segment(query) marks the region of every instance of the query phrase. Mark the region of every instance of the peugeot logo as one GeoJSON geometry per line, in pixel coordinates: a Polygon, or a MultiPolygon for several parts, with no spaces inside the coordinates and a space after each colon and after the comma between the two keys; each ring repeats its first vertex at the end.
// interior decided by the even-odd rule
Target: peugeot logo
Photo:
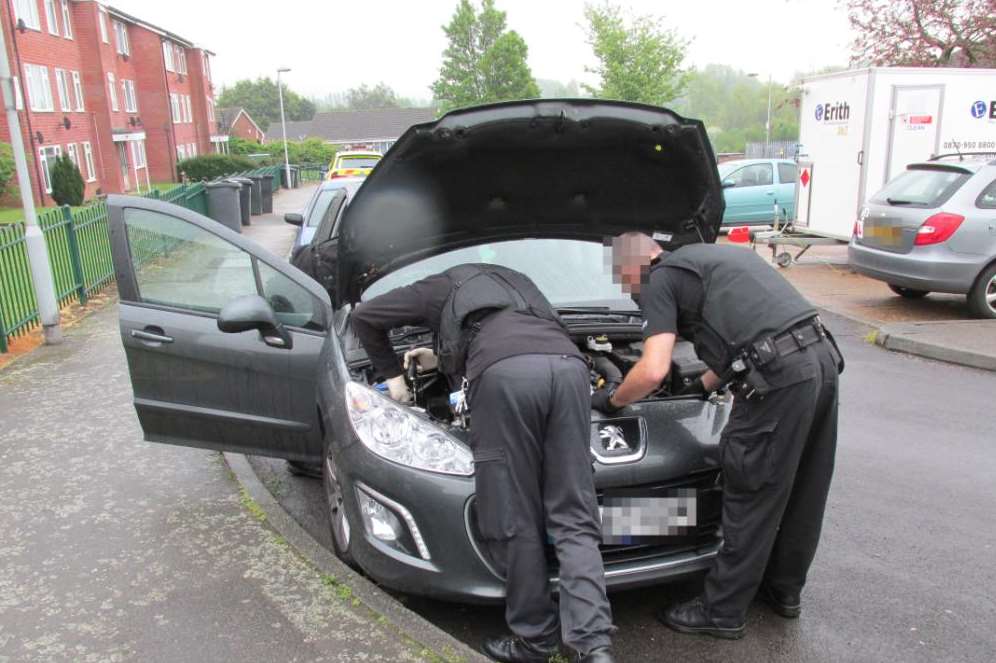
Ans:
{"type": "Polygon", "coordinates": [[[629,450],[632,448],[626,440],[621,428],[614,425],[608,425],[601,428],[599,432],[599,436],[603,446],[606,451],[614,451],[629,450]]]}

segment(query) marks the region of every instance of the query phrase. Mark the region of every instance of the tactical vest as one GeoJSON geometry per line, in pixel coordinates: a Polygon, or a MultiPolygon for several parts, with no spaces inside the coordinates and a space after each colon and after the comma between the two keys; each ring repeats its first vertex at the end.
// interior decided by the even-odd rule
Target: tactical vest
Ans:
{"type": "Polygon", "coordinates": [[[815,316],[817,312],[787,281],[754,252],[738,247],[704,244],[695,244],[682,247],[667,255],[661,261],[660,266],[684,269],[698,276],[703,284],[704,296],[701,313],[705,333],[716,338],[693,339],[703,358],[708,354],[716,354],[717,347],[708,348],[710,344],[721,344],[726,361],[730,361],[746,345],[767,335],[779,333],[808,318],[815,316]]]}
{"type": "Polygon", "coordinates": [[[511,269],[491,264],[466,264],[454,267],[444,272],[453,282],[453,287],[442,309],[439,329],[436,339],[436,350],[440,370],[456,385],[465,374],[467,355],[472,341],[485,317],[500,310],[510,309],[523,314],[530,315],[563,324],[554,308],[529,278],[511,269]]]}

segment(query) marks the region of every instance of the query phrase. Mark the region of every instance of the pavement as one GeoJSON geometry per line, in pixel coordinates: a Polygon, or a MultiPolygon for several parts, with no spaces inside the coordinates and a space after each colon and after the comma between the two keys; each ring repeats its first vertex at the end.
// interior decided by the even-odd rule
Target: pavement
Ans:
{"type": "MultiPolygon", "coordinates": [[[[848,268],[846,244],[833,246],[814,246],[794,265],[780,272],[816,306],[869,326],[873,329],[868,338],[886,349],[986,370],[996,370],[996,320],[971,320],[963,295],[933,293],[921,299],[905,299],[894,294],[885,283],[862,276],[848,268]]],[[[766,257],[770,256],[767,247],[758,247],[758,252],[766,257]]]]}
{"type": "MultiPolygon", "coordinates": [[[[413,661],[470,660],[466,648],[422,619],[394,609],[394,602],[378,599],[375,587],[368,590],[340,564],[316,565],[275,528],[266,510],[236,478],[219,453],[144,442],[134,411],[128,370],[118,331],[116,307],[108,305],[66,331],[64,344],[42,347],[14,361],[0,375],[0,663],[36,661],[413,661]]],[[[297,189],[277,197],[277,211],[300,208],[310,191],[297,189]]],[[[261,234],[284,223],[275,215],[253,223],[261,234]]]]}

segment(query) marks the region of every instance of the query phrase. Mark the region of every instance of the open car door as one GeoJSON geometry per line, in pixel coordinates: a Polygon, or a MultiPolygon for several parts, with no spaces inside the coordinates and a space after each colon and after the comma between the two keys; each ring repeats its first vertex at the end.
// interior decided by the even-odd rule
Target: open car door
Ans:
{"type": "Polygon", "coordinates": [[[135,406],[146,440],[318,462],[322,446],[316,395],[323,346],[331,339],[332,308],[328,294],[313,280],[277,256],[209,218],[168,203],[127,196],[108,197],[111,244],[120,299],[120,327],[134,393],[135,406]]]}

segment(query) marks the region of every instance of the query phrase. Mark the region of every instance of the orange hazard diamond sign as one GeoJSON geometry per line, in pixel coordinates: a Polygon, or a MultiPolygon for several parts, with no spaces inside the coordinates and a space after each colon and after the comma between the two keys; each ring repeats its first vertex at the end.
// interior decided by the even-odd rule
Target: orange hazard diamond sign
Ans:
{"type": "Polygon", "coordinates": [[[803,187],[807,186],[811,178],[808,168],[804,168],[800,176],[800,181],[803,187]]]}

